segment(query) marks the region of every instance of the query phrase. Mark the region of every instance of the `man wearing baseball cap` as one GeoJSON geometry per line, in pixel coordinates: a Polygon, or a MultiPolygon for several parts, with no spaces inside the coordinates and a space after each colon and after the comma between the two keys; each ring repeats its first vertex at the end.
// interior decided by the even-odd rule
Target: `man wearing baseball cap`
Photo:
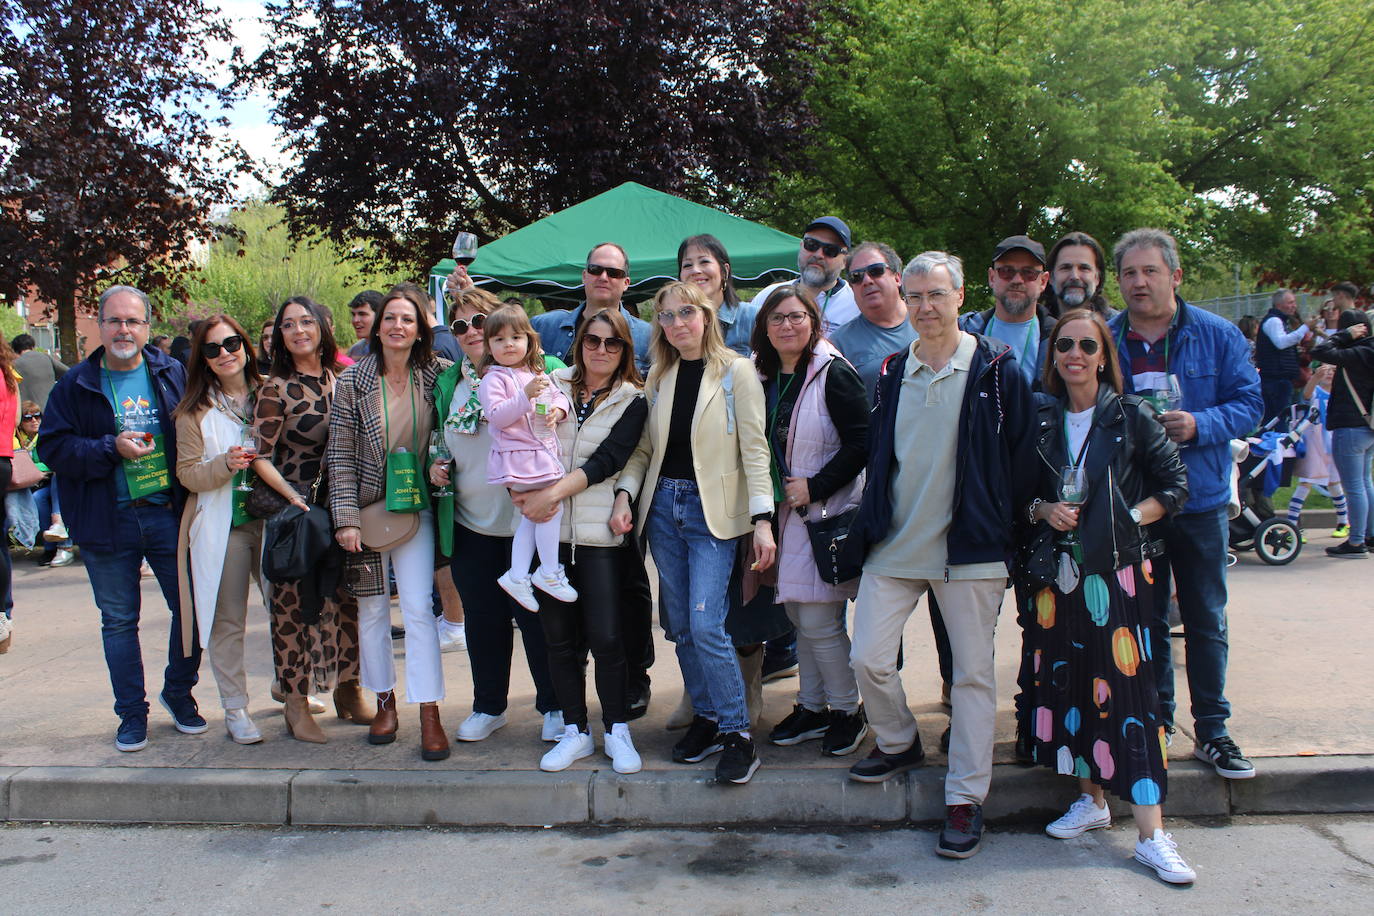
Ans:
{"type": "Polygon", "coordinates": [[[1038,390],[1040,371],[1054,324],[1054,317],[1038,306],[1048,282],[1043,245],[1024,235],[1015,235],[1002,240],[994,249],[988,274],[988,281],[995,300],[993,308],[963,316],[960,323],[963,330],[992,337],[1007,344],[1015,355],[1018,366],[1034,389],[1038,390]]]}
{"type": "MultiPolygon", "coordinates": [[[[852,289],[841,276],[851,244],[851,231],[844,221],[834,216],[822,216],[812,221],[803,231],[798,255],[799,283],[810,292],[822,317],[822,335],[828,338],[834,330],[858,316],[859,312],[852,289]]],[[[764,288],[753,300],[752,305],[755,314],[760,309],[770,293],[782,283],[777,283],[764,288]]]]}

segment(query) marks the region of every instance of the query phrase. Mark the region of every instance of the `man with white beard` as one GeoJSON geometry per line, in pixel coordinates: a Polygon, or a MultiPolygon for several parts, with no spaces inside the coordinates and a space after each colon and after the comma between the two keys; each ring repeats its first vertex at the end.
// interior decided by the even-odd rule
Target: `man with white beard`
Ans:
{"type": "Polygon", "coordinates": [[[1070,232],[1059,240],[1050,251],[1047,263],[1051,292],[1047,304],[1049,313],[1057,319],[1063,312],[1077,308],[1090,308],[1109,320],[1116,314],[1102,294],[1102,285],[1105,275],[1105,254],[1099,243],[1091,236],[1082,232],[1070,232]]]}

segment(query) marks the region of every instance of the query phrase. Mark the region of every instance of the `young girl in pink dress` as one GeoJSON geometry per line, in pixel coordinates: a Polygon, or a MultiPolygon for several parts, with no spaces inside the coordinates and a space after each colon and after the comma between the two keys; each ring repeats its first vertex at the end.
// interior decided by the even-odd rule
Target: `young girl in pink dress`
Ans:
{"type": "MultiPolygon", "coordinates": [[[[491,433],[492,445],[488,459],[488,482],[517,492],[540,489],[564,476],[562,457],[554,427],[568,417],[571,406],[566,396],[548,382],[538,337],[522,307],[508,306],[493,311],[484,321],[485,356],[479,369],[483,374],[477,393],[491,433]]],[[[533,612],[539,609],[532,585],[563,602],[577,601],[577,592],[570,586],[558,558],[562,506],[551,519],[537,524],[521,515],[513,538],[511,567],[498,578],[498,584],[522,606],[533,612]],[[541,564],[532,577],[528,573],[536,550],[541,564]]]]}

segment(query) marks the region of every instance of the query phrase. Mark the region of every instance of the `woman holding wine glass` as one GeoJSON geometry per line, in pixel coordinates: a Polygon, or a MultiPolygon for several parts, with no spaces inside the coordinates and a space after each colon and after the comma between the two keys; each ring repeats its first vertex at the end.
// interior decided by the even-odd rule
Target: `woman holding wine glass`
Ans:
{"type": "Polygon", "coordinates": [[[255,576],[264,523],[243,513],[241,491],[257,445],[242,432],[251,429],[254,397],[261,383],[253,347],[246,331],[232,316],[217,315],[201,323],[192,342],[185,395],[173,412],[177,430],[176,475],[189,494],[181,519],[177,556],[182,608],[194,611],[182,614],[183,654],[190,654],[190,640],[197,637],[205,649],[216,681],[229,738],[240,744],[259,743],[263,737],[247,712],[248,692],[244,661],[244,639],[250,578],[255,576]],[[198,632],[190,632],[194,619],[198,632]]]}
{"type": "Polygon", "coordinates": [[[1022,556],[1023,573],[1043,585],[1030,591],[1028,618],[1035,621],[1026,636],[1033,659],[1032,718],[1034,761],[1078,780],[1080,794],[1065,814],[1045,828],[1050,837],[1070,838],[1111,823],[1104,789],[1131,803],[1139,836],[1134,856],[1168,883],[1189,883],[1196,878],[1161,825],[1166,789],[1166,740],[1152,668],[1141,652],[1149,644],[1142,609],[1151,607],[1152,558],[1160,553],[1145,527],[1178,511],[1187,499],[1186,473],[1176,447],[1153,416],[1154,408],[1140,398],[1122,394],[1121,370],[1105,321],[1092,310],[1067,311],[1054,327],[1037,404],[1041,495],[1023,509],[1030,530],[1022,556]]]}

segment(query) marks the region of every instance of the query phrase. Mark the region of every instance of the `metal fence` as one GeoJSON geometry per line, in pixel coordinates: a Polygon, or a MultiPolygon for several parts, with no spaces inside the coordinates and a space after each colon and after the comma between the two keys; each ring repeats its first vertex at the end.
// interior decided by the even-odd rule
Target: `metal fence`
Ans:
{"type": "MultiPolygon", "coordinates": [[[[1270,309],[1272,291],[1200,300],[1189,300],[1189,304],[1201,308],[1225,318],[1235,323],[1243,316],[1250,315],[1260,318],[1270,309]]],[[[1318,297],[1306,292],[1295,292],[1300,314],[1306,316],[1315,314],[1321,301],[1318,297]]]]}

